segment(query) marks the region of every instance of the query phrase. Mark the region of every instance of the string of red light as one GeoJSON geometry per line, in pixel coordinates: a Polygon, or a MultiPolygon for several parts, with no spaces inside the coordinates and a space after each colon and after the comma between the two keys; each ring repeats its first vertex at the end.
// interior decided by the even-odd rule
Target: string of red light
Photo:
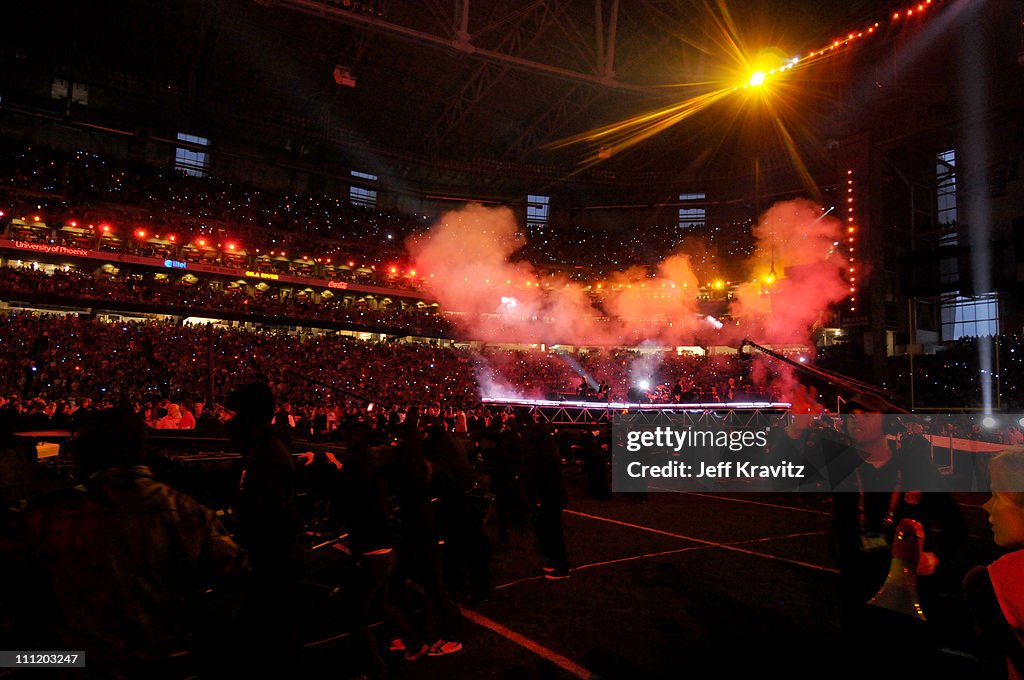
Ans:
{"type": "MultiPolygon", "coordinates": [[[[844,37],[838,37],[829,44],[817,50],[812,50],[802,61],[820,58],[828,55],[836,50],[849,46],[866,37],[875,35],[881,31],[880,23],[876,22],[871,25],[855,32],[851,31],[844,37]]],[[[920,15],[937,4],[939,0],[923,0],[925,1],[913,4],[902,10],[894,12],[891,18],[890,26],[894,23],[920,15]]]]}
{"type": "Polygon", "coordinates": [[[846,231],[848,250],[848,272],[850,312],[856,311],[857,277],[855,258],[855,247],[857,230],[854,209],[854,177],[852,169],[847,169],[847,201],[846,231]]]}

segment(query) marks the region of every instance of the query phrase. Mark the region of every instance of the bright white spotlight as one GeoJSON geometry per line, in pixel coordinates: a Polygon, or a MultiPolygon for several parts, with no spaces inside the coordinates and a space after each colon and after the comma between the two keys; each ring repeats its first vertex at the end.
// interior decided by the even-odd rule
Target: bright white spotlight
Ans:
{"type": "Polygon", "coordinates": [[[766,76],[763,71],[757,71],[752,73],[748,81],[748,85],[754,87],[761,86],[765,82],[766,76]]]}
{"type": "Polygon", "coordinates": [[[644,390],[648,390],[650,386],[650,384],[648,380],[643,380],[639,381],[639,387],[644,390]]]}
{"type": "Polygon", "coordinates": [[[985,416],[982,421],[982,425],[990,430],[996,426],[996,420],[991,416],[985,416]]]}
{"type": "Polygon", "coordinates": [[[512,309],[518,306],[518,302],[515,297],[511,297],[501,296],[500,300],[502,307],[506,309],[512,309]]]}
{"type": "Polygon", "coordinates": [[[712,327],[717,330],[719,330],[725,325],[721,321],[714,317],[709,315],[704,318],[708,323],[712,327]]]}
{"type": "Polygon", "coordinates": [[[1018,425],[1023,428],[1024,428],[1024,417],[1021,417],[1018,421],[1018,425]]]}

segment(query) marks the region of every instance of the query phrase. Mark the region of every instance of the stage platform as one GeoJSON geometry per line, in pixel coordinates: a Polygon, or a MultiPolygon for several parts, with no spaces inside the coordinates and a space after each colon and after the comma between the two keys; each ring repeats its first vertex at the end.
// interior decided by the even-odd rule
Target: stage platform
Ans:
{"type": "Polygon", "coordinates": [[[538,415],[545,422],[557,425],[610,424],[615,413],[638,414],[656,419],[660,416],[685,416],[689,420],[698,421],[702,418],[711,417],[717,419],[736,420],[746,424],[761,417],[778,416],[789,411],[791,403],[762,401],[754,402],[675,403],[665,404],[626,402],[606,402],[504,398],[483,398],[481,403],[493,409],[498,408],[519,415],[538,415]]]}

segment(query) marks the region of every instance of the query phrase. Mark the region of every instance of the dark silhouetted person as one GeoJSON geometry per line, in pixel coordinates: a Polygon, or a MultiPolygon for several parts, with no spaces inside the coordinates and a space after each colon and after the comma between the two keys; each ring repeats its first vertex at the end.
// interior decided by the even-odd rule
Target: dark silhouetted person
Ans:
{"type": "Polygon", "coordinates": [[[403,425],[401,441],[390,473],[394,492],[398,504],[401,533],[399,548],[399,572],[403,578],[410,579],[421,586],[426,598],[424,605],[424,638],[429,646],[429,656],[438,656],[456,652],[462,649],[461,636],[462,615],[446,588],[442,566],[442,543],[437,520],[437,499],[432,494],[431,482],[432,467],[423,456],[421,434],[417,428],[418,414],[414,408],[403,425]]]}
{"type": "Polygon", "coordinates": [[[292,408],[290,403],[283,403],[278,411],[272,415],[271,421],[275,431],[283,443],[287,444],[290,443],[293,436],[297,431],[297,419],[292,413],[292,408]]]}
{"type": "Polygon", "coordinates": [[[391,601],[390,588],[397,567],[396,532],[387,502],[388,492],[386,480],[378,474],[373,455],[367,445],[365,432],[356,431],[353,436],[343,469],[344,480],[342,502],[349,531],[349,545],[357,566],[358,586],[355,604],[352,608],[353,627],[360,650],[360,670],[375,680],[387,678],[387,666],[379,653],[378,642],[371,628],[380,616],[399,640],[408,660],[416,660],[428,653],[427,646],[391,601]]]}
{"type": "Polygon", "coordinates": [[[547,579],[560,579],[569,577],[569,565],[567,560],[562,519],[562,514],[567,502],[567,496],[562,477],[561,461],[551,431],[546,424],[536,423],[531,430],[529,444],[530,449],[527,479],[527,492],[534,509],[534,519],[543,561],[543,570],[547,579]]]}
{"type": "Polygon", "coordinates": [[[432,495],[437,498],[437,511],[440,533],[444,540],[443,565],[447,585],[451,594],[470,603],[478,603],[490,598],[491,582],[489,561],[490,545],[483,528],[484,517],[488,497],[479,494],[474,474],[467,457],[452,434],[441,428],[428,428],[424,446],[424,454],[432,468],[431,483],[432,495]]]}
{"type": "Polygon", "coordinates": [[[502,414],[499,419],[503,421],[497,440],[497,444],[492,461],[491,480],[491,487],[496,499],[496,520],[499,543],[506,544],[509,540],[509,525],[521,525],[525,518],[524,492],[522,482],[523,456],[523,443],[519,425],[515,417],[502,414]]]}
{"type": "Polygon", "coordinates": [[[204,589],[230,585],[245,571],[245,554],[217,523],[213,511],[155,479],[144,458],[144,425],[130,410],[113,409],[91,414],[73,448],[87,477],[82,485],[39,499],[24,514],[16,558],[22,569],[17,581],[24,596],[23,649],[85,650],[86,669],[75,669],[76,677],[145,678],[181,677],[182,669],[174,660],[189,647],[204,589]]]}
{"type": "Polygon", "coordinates": [[[243,622],[244,626],[239,657],[251,665],[249,672],[262,677],[282,677],[289,674],[298,654],[298,643],[294,633],[294,613],[295,590],[300,566],[294,493],[294,468],[290,455],[270,424],[274,413],[274,399],[269,386],[264,383],[250,383],[234,391],[225,402],[225,408],[235,415],[225,424],[244,459],[236,507],[237,539],[249,551],[252,568],[251,588],[243,622]]]}
{"type": "Polygon", "coordinates": [[[595,431],[585,428],[580,432],[579,447],[579,456],[582,460],[584,473],[587,480],[588,495],[597,500],[608,500],[612,498],[612,492],[608,482],[606,465],[607,459],[603,452],[595,431]]]}

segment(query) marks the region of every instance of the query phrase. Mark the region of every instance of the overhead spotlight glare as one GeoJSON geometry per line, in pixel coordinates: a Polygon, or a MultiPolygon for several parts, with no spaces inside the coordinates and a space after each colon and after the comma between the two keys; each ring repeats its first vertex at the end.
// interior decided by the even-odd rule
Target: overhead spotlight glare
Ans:
{"type": "Polygon", "coordinates": [[[749,80],[747,84],[754,87],[761,86],[765,82],[766,76],[763,71],[757,71],[752,73],[749,80]]]}

